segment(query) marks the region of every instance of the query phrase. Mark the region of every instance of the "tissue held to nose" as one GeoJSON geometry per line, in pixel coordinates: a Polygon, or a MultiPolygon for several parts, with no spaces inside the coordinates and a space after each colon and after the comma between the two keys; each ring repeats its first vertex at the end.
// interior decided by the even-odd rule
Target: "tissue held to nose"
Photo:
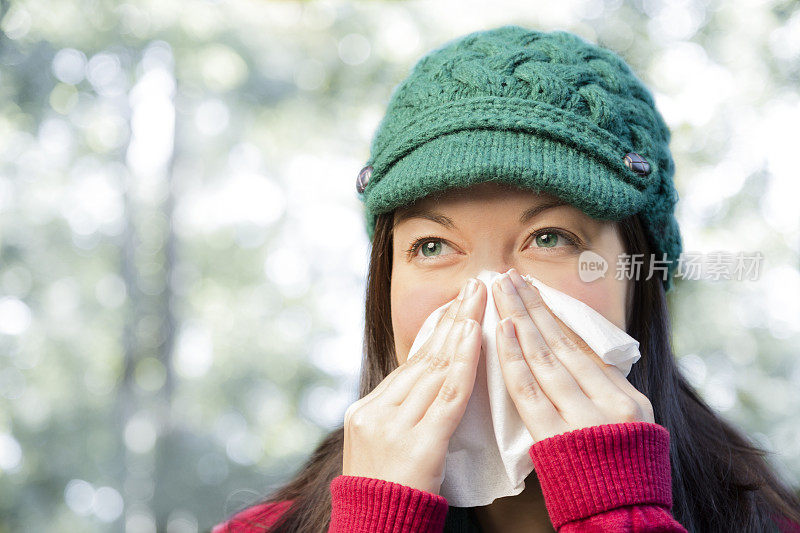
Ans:
{"type": "MultiPolygon", "coordinates": [[[[640,358],[638,342],[599,313],[581,301],[555,289],[528,275],[523,277],[539,290],[543,300],[556,316],[583,339],[589,346],[605,363],[617,366],[627,377],[633,364],[640,358]]],[[[487,300],[483,323],[483,340],[494,342],[496,326],[500,319],[492,296],[491,285],[502,273],[484,270],[476,278],[487,286],[487,300]]],[[[410,358],[430,336],[439,319],[453,300],[434,310],[423,324],[409,352],[410,358]]]]}
{"type": "MultiPolygon", "coordinates": [[[[497,498],[520,494],[524,488],[524,480],[534,468],[528,450],[534,442],[506,389],[497,353],[495,333],[500,319],[490,286],[501,273],[484,270],[476,278],[487,287],[487,299],[482,322],[482,343],[474,387],[463,418],[450,439],[441,491],[451,504],[460,507],[486,506],[497,498]]],[[[638,342],[586,304],[545,284],[530,276],[523,277],[538,289],[545,303],[560,320],[582,338],[591,349],[606,363],[618,367],[626,377],[633,364],[640,358],[638,342]]],[[[422,325],[409,352],[409,358],[413,356],[431,335],[438,320],[452,302],[448,302],[431,313],[422,325]]]]}

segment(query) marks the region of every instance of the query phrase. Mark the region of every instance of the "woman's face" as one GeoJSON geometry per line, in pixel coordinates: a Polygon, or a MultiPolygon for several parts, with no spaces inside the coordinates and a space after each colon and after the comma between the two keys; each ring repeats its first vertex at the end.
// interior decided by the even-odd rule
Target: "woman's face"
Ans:
{"type": "Polygon", "coordinates": [[[593,219],[578,209],[548,194],[519,189],[502,184],[488,182],[461,189],[452,189],[436,197],[427,197],[408,207],[398,208],[394,214],[392,275],[391,282],[391,313],[398,364],[405,361],[415,338],[426,318],[437,308],[455,298],[464,282],[484,270],[503,272],[514,266],[522,275],[529,274],[556,289],[584,302],[620,328],[625,329],[628,279],[616,279],[615,271],[618,255],[625,253],[617,223],[593,219]],[[590,282],[583,282],[579,276],[578,258],[584,250],[591,250],[604,258],[609,266],[605,276],[590,282]]]}

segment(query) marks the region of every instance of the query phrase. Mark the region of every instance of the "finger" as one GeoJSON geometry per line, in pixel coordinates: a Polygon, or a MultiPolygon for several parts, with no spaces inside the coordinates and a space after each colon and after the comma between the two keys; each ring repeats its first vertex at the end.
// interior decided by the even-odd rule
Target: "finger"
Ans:
{"type": "MultiPolygon", "coordinates": [[[[422,366],[417,364],[428,357],[431,353],[430,346],[443,343],[442,337],[446,336],[452,326],[450,319],[446,322],[447,313],[445,311],[439,318],[430,337],[411,358],[407,358],[405,362],[401,364],[388,375],[369,393],[362,400],[367,401],[372,400],[384,394],[386,390],[390,388],[396,380],[402,376],[418,373],[422,366]]],[[[458,300],[453,300],[450,304],[448,309],[457,307],[460,303],[458,300]]]]}
{"type": "Polygon", "coordinates": [[[581,337],[568,326],[557,316],[551,311],[551,313],[554,319],[574,344],[579,348],[586,351],[589,357],[602,369],[608,373],[610,379],[614,379],[618,376],[627,381],[625,377],[619,369],[614,365],[607,363],[600,358],[600,356],[591,349],[582,337],[581,337]]]}
{"type": "Polygon", "coordinates": [[[569,428],[567,423],[560,415],[553,404],[541,388],[526,361],[524,354],[516,336],[513,321],[507,317],[498,324],[496,332],[496,343],[503,377],[508,391],[523,421],[536,441],[540,440],[545,437],[540,430],[555,428],[562,428],[566,432],[569,428]]]}
{"type": "Polygon", "coordinates": [[[444,380],[455,353],[458,348],[464,334],[470,332],[462,329],[464,321],[473,322],[480,328],[480,324],[474,317],[482,317],[482,313],[485,308],[485,285],[475,280],[475,284],[463,296],[463,302],[455,318],[456,322],[449,332],[445,341],[441,348],[418,366],[424,367],[424,371],[418,377],[417,382],[411,385],[406,397],[398,401],[394,405],[404,404],[410,400],[407,410],[415,423],[422,417],[435,397],[444,380]]]}
{"type": "Polygon", "coordinates": [[[507,274],[502,274],[493,285],[495,300],[501,318],[510,317],[514,324],[518,339],[527,363],[546,395],[560,412],[585,413],[595,411],[594,407],[573,376],[561,362],[555,350],[548,344],[532,319],[511,280],[507,274]]]}
{"type": "Polygon", "coordinates": [[[553,315],[555,319],[571,338],[579,347],[584,346],[588,349],[588,354],[620,390],[639,404],[640,407],[647,416],[648,421],[655,421],[654,416],[654,410],[650,399],[642,392],[634,386],[617,366],[605,362],[591,349],[579,335],[572,330],[562,321],[557,316],[553,315]]]}
{"type": "MultiPolygon", "coordinates": [[[[400,405],[409,393],[411,389],[431,364],[431,359],[439,354],[448,338],[457,318],[465,313],[474,314],[475,298],[477,291],[473,292],[469,295],[465,295],[465,290],[469,284],[470,279],[466,281],[456,299],[450,305],[437,324],[429,339],[422,345],[416,354],[403,365],[407,367],[407,371],[399,373],[397,377],[385,386],[380,394],[382,402],[393,405],[400,405]]],[[[474,283],[479,284],[476,279],[474,283]]]]}
{"type": "Polygon", "coordinates": [[[560,319],[553,314],[554,318],[570,338],[579,348],[584,350],[588,355],[606,374],[614,383],[618,388],[631,397],[635,399],[640,403],[644,402],[649,403],[649,399],[631,383],[619,368],[602,360],[598,354],[593,351],[579,335],[572,330],[560,319]]]}
{"type": "Polygon", "coordinates": [[[464,293],[470,280],[467,280],[462,286],[455,300],[453,300],[439,319],[430,337],[419,348],[415,354],[410,354],[406,360],[407,363],[416,363],[428,358],[439,351],[444,343],[450,329],[461,311],[461,307],[464,303],[464,293]]]}
{"type": "Polygon", "coordinates": [[[426,426],[430,429],[435,428],[449,439],[462,419],[470,396],[474,388],[475,379],[481,351],[482,331],[479,323],[471,319],[466,319],[464,323],[470,326],[465,329],[454,354],[450,369],[441,386],[437,389],[435,397],[424,412],[416,420],[417,424],[426,426]]]}
{"type": "Polygon", "coordinates": [[[628,397],[588,354],[597,356],[580,337],[567,327],[561,325],[542,298],[537,288],[525,281],[515,269],[510,269],[509,274],[528,313],[548,345],[558,354],[558,358],[574,379],[588,398],[595,400],[627,401],[628,397]],[[568,335],[567,330],[573,334],[568,335]]]}
{"type": "Polygon", "coordinates": [[[476,322],[470,319],[459,318],[453,328],[452,332],[440,353],[430,359],[425,372],[416,382],[400,406],[396,417],[405,424],[413,426],[419,422],[439,395],[444,395],[447,400],[455,400],[457,395],[464,392],[463,384],[456,384],[450,383],[447,389],[442,388],[450,374],[472,360],[472,353],[467,353],[464,349],[464,339],[474,335],[476,322]]]}

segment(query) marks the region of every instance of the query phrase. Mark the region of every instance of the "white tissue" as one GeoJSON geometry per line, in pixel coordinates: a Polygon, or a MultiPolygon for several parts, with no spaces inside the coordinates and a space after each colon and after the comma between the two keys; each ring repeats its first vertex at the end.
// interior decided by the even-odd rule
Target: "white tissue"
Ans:
{"type": "MultiPolygon", "coordinates": [[[[476,277],[487,287],[487,301],[482,322],[482,346],[473,391],[461,421],[450,440],[440,493],[454,507],[470,507],[488,505],[498,498],[516,495],[522,492],[525,486],[524,480],[533,470],[533,464],[528,452],[533,443],[533,439],[523,422],[506,388],[496,349],[496,326],[500,319],[491,290],[492,281],[502,273],[484,270],[476,277]]],[[[554,314],[583,339],[602,360],[618,367],[626,377],[631,367],[640,357],[638,342],[586,304],[553,288],[530,276],[523,277],[538,289],[544,301],[554,314]]],[[[452,301],[434,310],[423,324],[409,352],[410,358],[431,335],[440,317],[452,301]]]]}

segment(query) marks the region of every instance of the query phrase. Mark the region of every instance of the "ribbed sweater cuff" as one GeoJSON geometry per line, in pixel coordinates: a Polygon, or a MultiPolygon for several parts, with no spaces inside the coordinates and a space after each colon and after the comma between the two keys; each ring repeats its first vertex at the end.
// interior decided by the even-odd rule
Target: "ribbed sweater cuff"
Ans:
{"type": "Polygon", "coordinates": [[[332,480],[330,487],[332,502],[331,531],[362,532],[434,532],[439,533],[443,530],[448,508],[447,500],[443,496],[389,481],[366,477],[340,475],[332,480]]]}
{"type": "Polygon", "coordinates": [[[657,504],[671,510],[672,500],[668,429],[658,424],[645,422],[627,422],[588,427],[558,435],[534,443],[529,450],[553,527],[557,530],[564,524],[625,505],[657,504]]]}

